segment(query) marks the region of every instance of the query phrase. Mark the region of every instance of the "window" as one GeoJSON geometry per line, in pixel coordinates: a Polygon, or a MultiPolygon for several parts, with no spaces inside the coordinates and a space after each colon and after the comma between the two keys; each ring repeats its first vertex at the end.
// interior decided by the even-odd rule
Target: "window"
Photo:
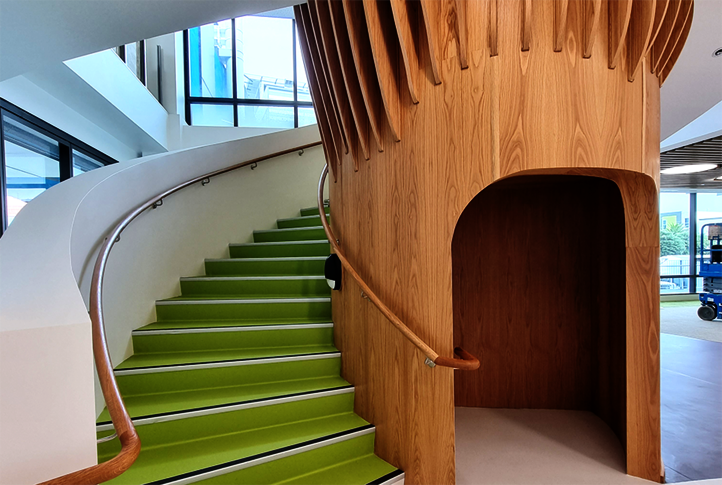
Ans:
{"type": "Polygon", "coordinates": [[[137,42],[120,46],[115,49],[115,52],[141,82],[145,86],[147,83],[145,41],[143,40],[137,42]]]}
{"type": "Polygon", "coordinates": [[[186,122],[190,125],[283,128],[292,128],[316,123],[305,70],[301,60],[297,30],[291,9],[287,8],[256,16],[248,16],[216,22],[184,31],[184,45],[186,97],[186,122]]]}
{"type": "Polygon", "coordinates": [[[115,161],[71,136],[42,121],[17,107],[0,99],[0,237],[27,203],[51,187],[73,176],[98,168],[115,161]]]}

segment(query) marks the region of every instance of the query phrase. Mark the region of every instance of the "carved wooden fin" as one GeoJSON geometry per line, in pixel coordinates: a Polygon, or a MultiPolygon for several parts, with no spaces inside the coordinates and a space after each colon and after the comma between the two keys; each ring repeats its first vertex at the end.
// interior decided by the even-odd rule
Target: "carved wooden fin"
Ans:
{"type": "Polygon", "coordinates": [[[335,47],[328,11],[324,7],[319,8],[318,0],[309,0],[308,2],[312,26],[314,31],[318,48],[331,90],[331,94],[337,108],[347,148],[346,153],[351,152],[356,170],[358,169],[358,158],[354,152],[356,134],[352,119],[348,100],[335,47]]]}
{"type": "Polygon", "coordinates": [[[343,76],[330,17],[330,10],[326,0],[310,0],[309,5],[310,9],[317,17],[317,22],[313,25],[319,28],[321,35],[323,49],[329,70],[332,85],[341,116],[342,126],[346,134],[346,138],[353,156],[355,170],[358,170],[359,162],[356,151],[357,144],[355,143],[357,136],[365,159],[369,158],[368,142],[359,136],[360,131],[358,130],[351,110],[349,97],[343,76]]]}
{"type": "Polygon", "coordinates": [[[417,87],[420,78],[419,73],[419,61],[417,51],[417,46],[419,41],[418,32],[418,19],[417,2],[412,2],[405,0],[391,0],[391,4],[396,30],[398,36],[411,99],[413,103],[418,103],[417,87]]]}
{"type": "Polygon", "coordinates": [[[688,15],[682,31],[674,48],[664,66],[660,72],[660,87],[667,78],[681,54],[692,26],[694,7],[694,0],[692,0],[688,15]]]}
{"type": "Polygon", "coordinates": [[[566,28],[568,13],[569,0],[554,0],[554,52],[561,52],[564,44],[566,33],[566,28]]]}
{"type": "Polygon", "coordinates": [[[330,117],[327,115],[325,105],[319,89],[309,45],[307,39],[304,9],[307,13],[307,5],[295,5],[294,10],[297,27],[299,31],[299,45],[304,64],[305,66],[317,121],[323,144],[326,160],[328,160],[334,180],[337,180],[336,175],[336,168],[339,163],[339,152],[335,145],[331,132],[329,123],[330,117]]]}
{"type": "Polygon", "coordinates": [[[670,5],[670,0],[656,0],[653,28],[652,29],[652,35],[650,39],[649,46],[647,52],[650,51],[652,46],[655,42],[659,33],[665,16],[670,5]]]}
{"type": "MultiPolygon", "coordinates": [[[[680,12],[675,21],[672,34],[663,53],[661,55],[660,61],[657,67],[657,73],[661,78],[665,70],[666,66],[680,43],[681,38],[688,20],[691,20],[691,15],[693,4],[693,0],[683,0],[683,3],[680,12]]],[[[684,42],[682,42],[680,48],[683,46],[684,42]]]]}
{"type": "Polygon", "coordinates": [[[345,27],[348,34],[351,51],[363,98],[374,135],[376,139],[379,151],[384,151],[382,127],[385,116],[381,100],[380,88],[377,83],[375,70],[372,57],[368,32],[365,26],[363,7],[359,1],[353,0],[343,0],[342,6],[345,19],[345,27]]]}
{"type": "Polygon", "coordinates": [[[521,41],[521,51],[529,51],[530,47],[531,38],[532,20],[532,0],[523,0],[522,5],[522,18],[521,41]]]}
{"type": "Polygon", "coordinates": [[[676,21],[682,10],[683,0],[670,0],[670,4],[660,26],[659,32],[652,47],[652,55],[651,70],[653,73],[657,73],[659,63],[673,33],[673,29],[676,23],[676,21]]]}
{"type": "Polygon", "coordinates": [[[442,58],[440,42],[439,25],[439,14],[440,6],[436,0],[420,0],[421,7],[424,26],[428,43],[431,65],[434,81],[437,85],[441,83],[440,64],[442,58]]]}
{"type": "Polygon", "coordinates": [[[392,14],[390,10],[390,6],[386,0],[363,0],[363,5],[374,64],[380,88],[383,104],[391,131],[395,141],[401,141],[401,103],[400,96],[401,82],[398,70],[398,46],[396,40],[392,35],[394,31],[392,14]]]}
{"type": "Polygon", "coordinates": [[[498,17],[498,0],[488,0],[489,8],[489,16],[488,14],[489,22],[488,30],[489,36],[489,44],[490,56],[493,57],[498,55],[498,24],[499,26],[498,17]]]}
{"type": "Polygon", "coordinates": [[[654,25],[656,1],[650,0],[633,0],[632,11],[627,36],[627,76],[629,82],[633,82],[637,73],[648,50],[651,37],[654,25]]]}
{"type": "Polygon", "coordinates": [[[458,42],[459,51],[458,52],[461,68],[464,69],[468,68],[468,38],[467,31],[466,8],[467,2],[463,0],[454,0],[455,20],[455,24],[456,30],[455,34],[458,42]]]}
{"type": "Polygon", "coordinates": [[[584,2],[584,21],[583,58],[591,58],[594,43],[598,35],[602,4],[602,0],[590,0],[584,2]]]}
{"type": "Polygon", "coordinates": [[[608,0],[609,44],[609,49],[608,68],[615,69],[619,60],[624,45],[624,41],[629,25],[631,15],[633,0],[608,0]]]}

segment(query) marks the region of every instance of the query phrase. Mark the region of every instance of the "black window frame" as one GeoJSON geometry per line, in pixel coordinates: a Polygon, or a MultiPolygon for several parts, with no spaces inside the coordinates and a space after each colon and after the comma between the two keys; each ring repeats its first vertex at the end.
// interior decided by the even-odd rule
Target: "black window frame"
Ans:
{"type": "Polygon", "coordinates": [[[44,135],[58,142],[59,146],[60,171],[59,176],[60,182],[73,177],[73,159],[72,155],[74,150],[100,162],[105,166],[119,162],[113,158],[87,144],[0,97],[0,238],[8,228],[6,163],[5,148],[5,140],[3,120],[6,116],[24,124],[44,135]]]}
{"type": "Polygon", "coordinates": [[[232,97],[228,98],[208,97],[195,97],[190,95],[190,64],[189,29],[183,30],[183,52],[185,103],[185,122],[192,127],[191,105],[198,104],[227,105],[233,107],[234,128],[239,126],[238,113],[239,106],[261,106],[294,107],[294,128],[299,128],[299,108],[313,108],[313,103],[309,101],[298,101],[297,56],[297,34],[296,19],[291,19],[292,36],[293,82],[293,101],[254,99],[238,98],[238,86],[236,61],[237,57],[236,32],[236,17],[219,21],[218,22],[231,20],[232,42],[231,58],[232,62],[232,97]]]}

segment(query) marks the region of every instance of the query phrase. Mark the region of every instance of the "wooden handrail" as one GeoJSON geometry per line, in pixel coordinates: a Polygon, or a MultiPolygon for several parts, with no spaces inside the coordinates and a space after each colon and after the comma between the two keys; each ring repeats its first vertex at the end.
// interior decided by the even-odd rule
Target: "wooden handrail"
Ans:
{"type": "Polygon", "coordinates": [[[127,214],[115,227],[105,239],[95,263],[91,285],[90,304],[90,316],[92,324],[92,334],[94,358],[103,395],[115,429],[121,443],[121,451],[115,457],[108,461],[46,481],[39,485],[63,485],[96,484],[111,480],[124,472],[133,464],[140,452],[141,443],[134,426],[125,406],[116,381],[106,338],[102,302],[102,286],[108,257],[115,243],[120,240],[120,235],[127,226],[147,209],[155,208],[162,204],[163,199],[174,193],[195,183],[209,181],[213,177],[263,161],[320,145],[320,141],[284,150],[243,162],[199,176],[178,185],[148,200],[127,214]]]}
{"type": "Polygon", "coordinates": [[[464,370],[477,370],[480,365],[479,359],[459,347],[455,348],[455,352],[461,359],[442,357],[436,352],[403,323],[375,294],[355,270],[343,253],[325,215],[323,192],[328,172],[328,165],[324,165],[319,181],[317,201],[323,227],[332,248],[346,270],[354,279],[368,298],[394,326],[398,330],[413,344],[427,356],[427,364],[431,367],[436,365],[464,370]]]}

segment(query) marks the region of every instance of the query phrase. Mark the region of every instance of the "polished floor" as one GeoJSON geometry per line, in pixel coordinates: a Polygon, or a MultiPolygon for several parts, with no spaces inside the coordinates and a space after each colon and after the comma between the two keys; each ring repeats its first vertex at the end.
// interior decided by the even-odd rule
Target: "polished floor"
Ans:
{"type": "Polygon", "coordinates": [[[661,390],[662,454],[666,469],[668,483],[717,478],[722,478],[722,343],[662,334],[661,339],[661,390]]]}

